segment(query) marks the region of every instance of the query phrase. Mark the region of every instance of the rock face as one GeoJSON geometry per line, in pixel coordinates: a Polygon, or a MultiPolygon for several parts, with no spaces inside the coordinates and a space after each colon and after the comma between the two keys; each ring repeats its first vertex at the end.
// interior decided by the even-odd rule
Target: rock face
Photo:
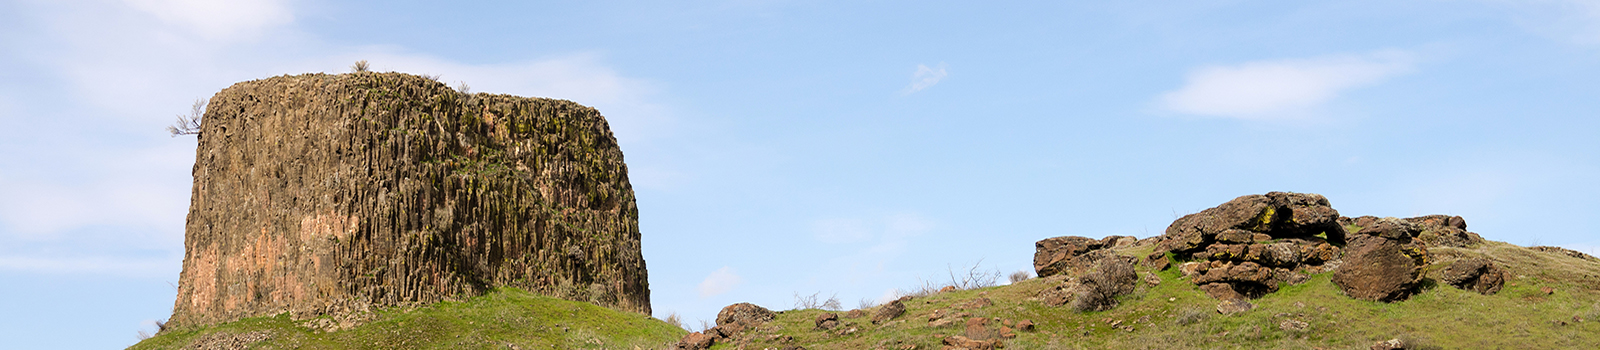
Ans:
{"type": "Polygon", "coordinates": [[[1331,280],[1348,295],[1357,299],[1388,302],[1403,300],[1415,292],[1422,278],[1422,268],[1428,264],[1428,254],[1426,248],[1419,244],[1415,244],[1410,240],[1422,230],[1416,224],[1396,219],[1380,219],[1354,234],[1346,248],[1343,263],[1335,272],[1331,280]]]}
{"type": "Polygon", "coordinates": [[[283,76],[236,84],[214,95],[206,112],[197,150],[191,208],[187,220],[184,263],[172,323],[196,326],[289,311],[298,318],[376,306],[431,302],[476,295],[500,285],[642,313],[650,313],[646,266],[641,254],[635,201],[622,155],[605,119],[596,110],[569,101],[484,94],[464,95],[430,79],[396,73],[283,76]]]}
{"type": "Polygon", "coordinates": [[[1064,236],[1045,239],[1036,242],[1036,251],[1034,259],[1034,265],[1037,277],[1046,277],[1060,274],[1079,275],[1083,273],[1091,266],[1104,255],[1091,254],[1106,248],[1116,247],[1121,242],[1137,241],[1131,236],[1109,236],[1098,240],[1076,236],[1064,236]]]}

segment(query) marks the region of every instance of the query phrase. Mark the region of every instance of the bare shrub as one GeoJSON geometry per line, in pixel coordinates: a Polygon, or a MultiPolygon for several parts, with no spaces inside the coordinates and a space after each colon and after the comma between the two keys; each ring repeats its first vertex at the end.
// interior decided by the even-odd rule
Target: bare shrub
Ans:
{"type": "Polygon", "coordinates": [[[200,133],[202,120],[208,101],[207,99],[198,99],[192,106],[190,113],[187,115],[178,115],[174,125],[167,126],[166,130],[174,137],[182,135],[194,135],[200,133]]]}
{"type": "Polygon", "coordinates": [[[456,90],[462,94],[471,94],[471,87],[467,84],[464,82],[459,82],[459,84],[456,89],[456,90]]]}
{"type": "Polygon", "coordinates": [[[663,321],[666,323],[678,328],[684,328],[680,315],[676,312],[670,312],[667,316],[663,321]]]}
{"type": "Polygon", "coordinates": [[[437,74],[424,74],[420,76],[431,81],[433,81],[438,82],[441,77],[441,75],[437,74]]]}
{"type": "Polygon", "coordinates": [[[699,332],[703,332],[715,326],[713,323],[702,319],[698,320],[700,325],[700,329],[695,331],[699,332]]]}
{"type": "Polygon", "coordinates": [[[869,298],[863,298],[858,301],[857,309],[868,309],[877,306],[877,302],[873,299],[869,298]]]}
{"type": "Polygon", "coordinates": [[[354,63],[351,67],[351,72],[354,73],[368,72],[370,67],[368,61],[364,60],[359,60],[354,63]]]}
{"type": "Polygon", "coordinates": [[[948,269],[950,280],[949,285],[954,287],[959,290],[966,290],[997,286],[1000,277],[1002,273],[998,270],[986,271],[980,271],[982,259],[969,267],[964,274],[958,276],[953,268],[948,269]]]}
{"type": "Polygon", "coordinates": [[[1019,270],[1009,275],[1009,279],[1010,283],[1017,283],[1031,278],[1032,274],[1028,270],[1024,269],[1023,270],[1019,270]]]}
{"type": "Polygon", "coordinates": [[[820,292],[807,296],[803,296],[796,293],[794,294],[796,310],[813,309],[818,309],[834,311],[842,310],[842,304],[837,298],[837,294],[832,295],[826,299],[820,299],[820,292]]]}

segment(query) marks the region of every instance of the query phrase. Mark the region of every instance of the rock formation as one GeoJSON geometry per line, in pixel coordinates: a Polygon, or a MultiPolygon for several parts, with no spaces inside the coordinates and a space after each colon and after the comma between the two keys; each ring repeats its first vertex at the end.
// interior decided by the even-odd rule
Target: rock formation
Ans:
{"type": "Polygon", "coordinates": [[[1239,197],[1216,207],[1182,217],[1172,223],[1161,238],[1155,253],[1146,258],[1147,262],[1163,261],[1169,253],[1182,260],[1199,260],[1179,266],[1184,275],[1209,295],[1220,300],[1256,298],[1277,290],[1279,283],[1298,283],[1305,280],[1308,269],[1319,270],[1326,263],[1339,258],[1339,246],[1345,243],[1345,229],[1338,223],[1339,215],[1322,195],[1284,192],[1272,192],[1265,195],[1249,195],[1239,197]]]}
{"type": "Polygon", "coordinates": [[[1446,283],[1461,289],[1474,291],[1484,295],[1491,295],[1497,293],[1502,287],[1507,277],[1505,272],[1491,261],[1481,258],[1457,259],[1442,272],[1442,280],[1446,283]]]}
{"type": "Polygon", "coordinates": [[[186,252],[172,323],[193,326],[288,312],[298,318],[389,305],[431,302],[473,296],[500,285],[647,314],[650,310],[646,266],[642,258],[635,202],[621,151],[604,118],[594,109],[563,100],[455,92],[439,82],[405,74],[366,73],[286,76],[239,83],[215,94],[205,115],[193,171],[194,183],[185,239],[186,252]]]}

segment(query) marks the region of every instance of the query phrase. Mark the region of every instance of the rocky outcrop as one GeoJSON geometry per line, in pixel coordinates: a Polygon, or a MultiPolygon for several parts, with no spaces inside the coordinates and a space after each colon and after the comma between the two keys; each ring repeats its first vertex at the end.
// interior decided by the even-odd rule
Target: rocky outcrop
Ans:
{"type": "Polygon", "coordinates": [[[1473,291],[1485,295],[1491,295],[1496,293],[1502,288],[1506,278],[1506,273],[1492,262],[1481,258],[1458,259],[1441,272],[1441,281],[1461,289],[1473,291]]]}
{"type": "Polygon", "coordinates": [[[1461,216],[1430,215],[1403,219],[1404,221],[1414,224],[1419,230],[1416,236],[1416,240],[1428,246],[1443,246],[1465,248],[1473,247],[1483,244],[1484,240],[1480,235],[1467,231],[1465,220],[1461,216]]]}
{"type": "MultiPolygon", "coordinates": [[[[737,303],[724,307],[716,316],[716,325],[701,332],[693,332],[684,336],[675,346],[676,349],[685,349],[692,350],[707,349],[715,344],[728,342],[761,325],[772,320],[776,317],[775,313],[763,307],[749,303],[737,303]]],[[[819,318],[817,321],[820,328],[824,320],[819,318]]],[[[831,318],[836,324],[837,317],[831,318]]]]}
{"type": "Polygon", "coordinates": [[[1322,243],[1343,244],[1345,231],[1338,223],[1339,215],[1322,195],[1284,192],[1271,192],[1265,195],[1249,195],[1239,197],[1215,207],[1181,217],[1170,225],[1161,239],[1158,253],[1173,252],[1185,259],[1196,254],[1203,254],[1212,244],[1250,244],[1278,239],[1294,240],[1299,245],[1315,246],[1322,243]]]}
{"type": "Polygon", "coordinates": [[[1085,237],[1073,236],[1064,236],[1044,239],[1036,242],[1036,252],[1034,258],[1034,266],[1037,277],[1046,277],[1061,274],[1080,275],[1090,268],[1098,260],[1105,257],[1110,253],[1103,249],[1135,243],[1137,238],[1129,236],[1109,236],[1098,240],[1085,237]]]}
{"type": "Polygon", "coordinates": [[[430,302],[473,296],[500,285],[647,314],[651,311],[634,196],[617,142],[599,111],[569,101],[486,94],[464,95],[430,79],[395,73],[284,76],[235,84],[211,98],[198,141],[191,207],[187,219],[184,262],[172,322],[179,325],[199,325],[288,312],[299,318],[378,306],[430,302]]]}
{"type": "Polygon", "coordinates": [[[1284,192],[1272,192],[1265,195],[1249,195],[1239,197],[1215,207],[1182,217],[1172,223],[1160,238],[1154,254],[1146,258],[1147,265],[1160,268],[1166,265],[1165,257],[1169,254],[1182,260],[1196,260],[1180,265],[1181,273],[1209,295],[1220,300],[1256,298],[1275,291],[1280,283],[1298,283],[1307,279],[1307,270],[1321,270],[1322,265],[1339,260],[1346,234],[1339,222],[1339,215],[1322,195],[1284,192]]]}
{"type": "Polygon", "coordinates": [[[1371,223],[1352,236],[1346,248],[1342,264],[1335,272],[1332,279],[1346,294],[1357,299],[1388,302],[1404,300],[1414,293],[1422,278],[1422,268],[1428,264],[1429,257],[1425,247],[1410,240],[1421,231],[1418,225],[1398,219],[1381,219],[1371,223]]]}

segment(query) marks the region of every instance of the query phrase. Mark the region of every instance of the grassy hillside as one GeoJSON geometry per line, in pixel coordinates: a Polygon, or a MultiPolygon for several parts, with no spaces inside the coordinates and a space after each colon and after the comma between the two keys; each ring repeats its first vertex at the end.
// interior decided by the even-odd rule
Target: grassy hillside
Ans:
{"type": "Polygon", "coordinates": [[[462,302],[445,302],[418,308],[395,308],[377,312],[376,318],[354,328],[331,332],[319,331],[307,326],[319,321],[292,321],[287,314],[270,317],[253,318],[197,329],[170,330],[134,345],[130,349],[238,348],[263,349],[635,349],[653,349],[666,347],[686,334],[684,330],[644,315],[607,309],[590,304],[535,295],[518,289],[502,288],[491,293],[462,302]]]}
{"type": "MultiPolygon", "coordinates": [[[[815,330],[815,318],[825,310],[796,310],[779,313],[777,320],[713,349],[754,349],[799,346],[809,349],[941,349],[941,335],[961,335],[966,331],[963,322],[935,329],[928,317],[937,310],[966,312],[978,317],[1013,321],[1030,320],[1037,325],[1034,332],[1016,332],[1016,337],[1004,341],[1007,349],[1249,349],[1272,348],[1297,349],[1366,349],[1377,342],[1399,337],[1417,348],[1600,348],[1600,266],[1599,262],[1539,251],[1491,241],[1475,249],[1435,248],[1433,271],[1460,257],[1486,257],[1508,268],[1512,275],[1502,292],[1487,296],[1441,284],[1430,284],[1410,300],[1393,303],[1361,301],[1344,296],[1330,280],[1331,273],[1316,274],[1306,283],[1284,286],[1280,291],[1252,301],[1258,308],[1233,316],[1216,313],[1217,301],[1183,279],[1175,268],[1157,272],[1142,266],[1137,269],[1141,280],[1152,273],[1160,279],[1158,286],[1141,281],[1135,293],[1120,297],[1120,305],[1108,311],[1079,313],[1065,306],[1048,307],[1035,295],[1059,282],[1061,278],[1035,278],[1010,285],[934,294],[906,302],[907,312],[893,321],[875,326],[868,317],[848,318],[838,311],[843,326],[829,331],[815,330]],[[955,307],[981,297],[990,299],[994,305],[958,311],[955,307]]],[[[1125,249],[1124,254],[1140,257],[1152,249],[1148,246],[1125,249]]]]}

